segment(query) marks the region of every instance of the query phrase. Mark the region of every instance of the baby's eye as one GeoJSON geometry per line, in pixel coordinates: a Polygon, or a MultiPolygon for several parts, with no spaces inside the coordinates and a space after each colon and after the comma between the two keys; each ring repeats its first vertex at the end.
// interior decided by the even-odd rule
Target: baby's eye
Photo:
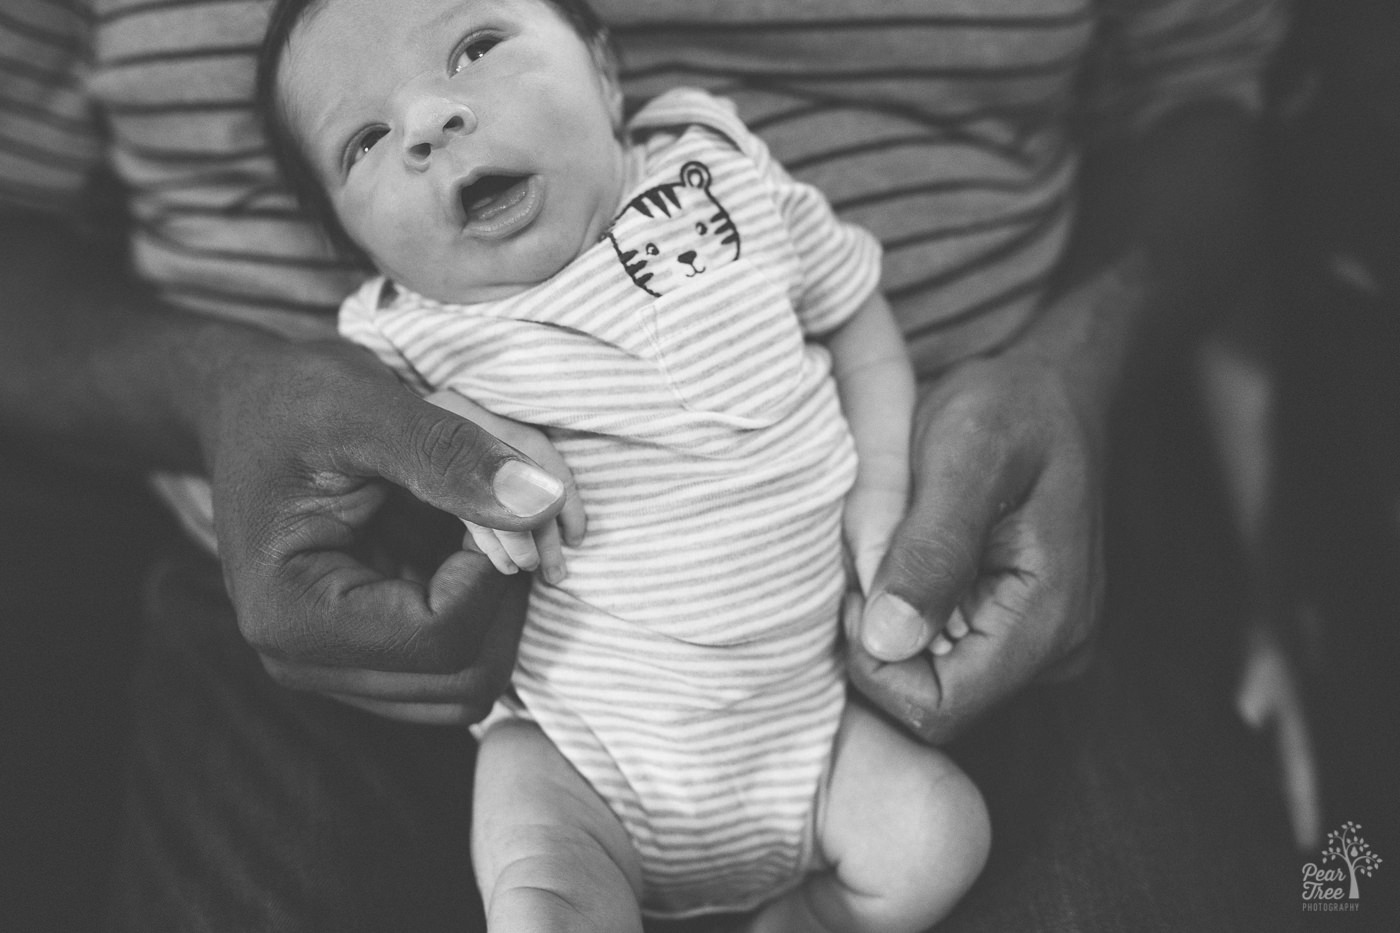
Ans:
{"type": "Polygon", "coordinates": [[[387,130],[381,127],[368,129],[353,139],[347,151],[347,165],[353,165],[373,148],[375,144],[387,134],[387,130]]]}
{"type": "Polygon", "coordinates": [[[643,250],[650,256],[655,256],[659,254],[659,249],[654,243],[648,242],[643,250]]]}
{"type": "Polygon", "coordinates": [[[476,61],[483,57],[501,41],[500,37],[494,36],[478,36],[470,39],[462,46],[451,68],[451,73],[455,75],[461,71],[466,65],[476,61]]]}
{"type": "Polygon", "coordinates": [[[697,234],[703,236],[707,234],[708,228],[704,222],[697,222],[695,226],[697,234]]]}

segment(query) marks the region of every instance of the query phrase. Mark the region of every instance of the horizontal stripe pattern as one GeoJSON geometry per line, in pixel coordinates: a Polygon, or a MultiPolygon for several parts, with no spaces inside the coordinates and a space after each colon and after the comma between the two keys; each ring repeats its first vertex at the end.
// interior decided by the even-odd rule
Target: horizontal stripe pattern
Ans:
{"type": "Polygon", "coordinates": [[[536,580],[513,681],[514,695],[492,717],[524,716],[537,722],[622,819],[642,856],[648,912],[668,916],[753,906],[799,878],[811,858],[815,799],[845,698],[835,645],[844,574],[841,559],[841,502],[854,477],[854,450],[837,402],[827,351],[807,340],[841,325],[877,287],[880,248],[868,234],[838,221],[816,188],[793,181],[725,104],[697,91],[674,91],[636,114],[625,205],[606,239],[547,282],[513,298],[484,305],[445,305],[372,281],[342,308],[341,332],[372,349],[421,390],[453,388],[501,415],[544,426],[573,473],[589,522],[586,542],[564,550],[569,576],[557,587],[536,580]],[[677,185],[704,177],[705,189],[677,185]],[[697,257],[677,259],[691,245],[697,257]]]}
{"type": "MultiPolygon", "coordinates": [[[[1211,96],[1256,106],[1260,71],[1283,26],[1280,0],[890,0],[874,8],[841,0],[756,4],[742,0],[596,0],[622,48],[624,89],[637,102],[682,83],[722,91],[797,177],[820,187],[847,218],[872,230],[886,245],[882,280],[924,372],[1003,344],[1025,327],[1069,238],[1078,141],[1067,118],[1099,135],[1142,126],[1183,102],[1211,96]]],[[[126,186],[138,219],[136,265],[174,305],[278,325],[312,314],[311,327],[329,327],[329,312],[360,278],[359,271],[330,260],[329,249],[278,189],[251,105],[252,67],[269,0],[9,0],[0,16],[0,198],[34,208],[80,210],[87,180],[107,155],[126,186]]]]}
{"type": "Polygon", "coordinates": [[[70,3],[17,0],[0,11],[0,206],[7,200],[28,208],[82,213],[82,195],[104,155],[92,109],[82,84],[87,68],[85,50],[89,34],[79,7],[70,3]]]}
{"type": "Polygon", "coordinates": [[[1280,32],[1282,4],[1268,0],[1049,0],[984,3],[891,0],[878,8],[830,0],[780,6],[713,0],[699,9],[683,0],[598,0],[622,47],[624,83],[640,100],[676,84],[691,84],[726,94],[791,172],[821,188],[847,219],[869,228],[885,245],[883,282],[921,372],[930,373],[1013,340],[1033,318],[1072,229],[1079,126],[1099,136],[1141,129],[1179,104],[1202,98],[1224,98],[1257,107],[1260,71],[1280,32]]]}
{"type": "Polygon", "coordinates": [[[130,189],[134,262],[171,303],[202,312],[304,330],[307,324],[285,320],[313,314],[312,327],[324,334],[332,324],[334,307],[367,272],[334,256],[328,244],[278,184],[253,103],[254,63],[270,6],[267,0],[93,0],[95,64],[87,84],[108,119],[110,160],[130,189]]]}

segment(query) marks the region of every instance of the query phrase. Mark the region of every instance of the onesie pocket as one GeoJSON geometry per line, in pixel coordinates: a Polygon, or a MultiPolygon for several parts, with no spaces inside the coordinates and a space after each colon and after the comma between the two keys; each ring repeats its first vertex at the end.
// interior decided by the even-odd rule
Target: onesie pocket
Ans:
{"type": "Polygon", "coordinates": [[[750,262],[740,259],[697,275],[653,302],[654,334],[658,357],[672,391],[687,410],[709,414],[736,428],[758,428],[776,423],[797,404],[804,360],[804,337],[787,293],[750,262]]]}

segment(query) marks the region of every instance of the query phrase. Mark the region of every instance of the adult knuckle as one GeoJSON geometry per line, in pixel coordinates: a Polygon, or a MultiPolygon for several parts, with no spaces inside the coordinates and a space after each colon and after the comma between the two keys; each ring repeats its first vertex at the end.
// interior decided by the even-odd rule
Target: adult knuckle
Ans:
{"type": "Polygon", "coordinates": [[[471,665],[479,647],[470,627],[444,619],[429,619],[418,625],[394,629],[387,635],[384,650],[417,672],[432,675],[449,675],[459,673],[471,665]]]}
{"type": "Polygon", "coordinates": [[[296,653],[289,635],[289,628],[285,623],[285,618],[265,603],[255,608],[240,610],[238,615],[241,634],[246,642],[261,656],[283,661],[296,653]]]}
{"type": "Polygon", "coordinates": [[[432,482],[441,484],[458,470],[475,470],[482,461],[484,450],[480,431],[468,421],[424,414],[411,432],[413,451],[425,476],[432,482]]]}
{"type": "Polygon", "coordinates": [[[913,529],[902,534],[887,559],[895,577],[912,585],[924,585],[935,588],[960,581],[970,571],[976,554],[965,535],[936,534],[913,529]]]}
{"type": "Polygon", "coordinates": [[[300,431],[313,430],[318,427],[334,425],[359,409],[357,400],[364,382],[363,373],[340,357],[309,353],[303,362],[285,380],[281,396],[287,409],[294,413],[295,427],[300,431]]]}
{"type": "Polygon", "coordinates": [[[1020,428],[1020,422],[1012,410],[981,392],[966,391],[952,396],[931,395],[924,398],[920,408],[920,438],[946,447],[951,438],[956,438],[962,453],[985,450],[989,452],[1002,449],[1006,438],[1020,428]]]}

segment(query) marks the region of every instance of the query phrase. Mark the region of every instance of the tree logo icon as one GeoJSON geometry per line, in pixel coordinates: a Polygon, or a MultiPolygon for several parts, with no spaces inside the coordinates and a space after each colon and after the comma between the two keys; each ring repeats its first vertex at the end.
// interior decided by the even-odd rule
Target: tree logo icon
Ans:
{"type": "Polygon", "coordinates": [[[1358,874],[1369,878],[1383,860],[1373,852],[1369,844],[1356,833],[1361,828],[1359,824],[1348,821],[1339,829],[1328,834],[1328,846],[1323,850],[1322,859],[1324,863],[1337,859],[1345,863],[1348,869],[1350,884],[1349,900],[1359,899],[1358,874]]]}
{"type": "Polygon", "coordinates": [[[1360,824],[1349,821],[1327,835],[1327,843],[1321,854],[1321,863],[1334,866],[1325,868],[1310,862],[1303,869],[1303,901],[1338,901],[1344,899],[1356,902],[1360,897],[1359,878],[1372,876],[1383,860],[1359,834],[1360,824]]]}

